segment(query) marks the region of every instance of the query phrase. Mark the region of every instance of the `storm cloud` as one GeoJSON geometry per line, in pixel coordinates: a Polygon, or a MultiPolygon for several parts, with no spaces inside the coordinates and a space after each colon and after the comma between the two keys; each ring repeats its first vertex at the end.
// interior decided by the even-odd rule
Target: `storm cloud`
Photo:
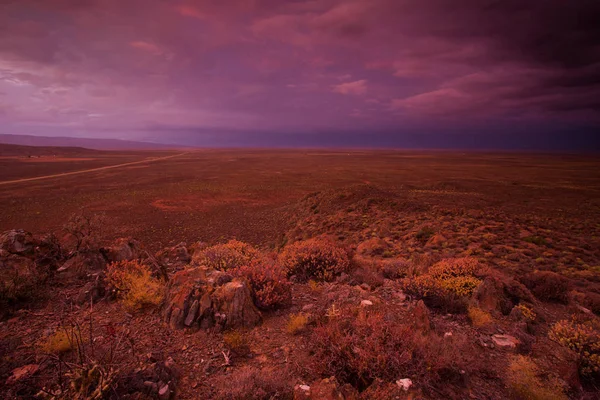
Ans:
{"type": "Polygon", "coordinates": [[[138,138],[163,128],[165,136],[174,131],[203,132],[207,130],[257,131],[287,133],[352,130],[402,132],[453,127],[518,126],[600,126],[600,3],[592,0],[561,1],[407,0],[304,1],[248,0],[219,1],[117,0],[5,0],[0,7],[0,129],[4,133],[39,133],[138,138]]]}

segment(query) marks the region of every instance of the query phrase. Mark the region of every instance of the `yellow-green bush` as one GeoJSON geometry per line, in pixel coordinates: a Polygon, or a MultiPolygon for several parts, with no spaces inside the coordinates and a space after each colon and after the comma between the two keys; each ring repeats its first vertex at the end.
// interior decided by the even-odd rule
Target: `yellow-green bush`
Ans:
{"type": "Polygon", "coordinates": [[[465,308],[464,300],[471,295],[481,282],[475,275],[479,269],[479,263],[473,258],[465,257],[443,260],[435,264],[424,274],[413,278],[405,279],[404,284],[405,290],[409,293],[424,300],[428,306],[456,310],[465,308]]]}
{"type": "Polygon", "coordinates": [[[564,346],[578,353],[580,360],[580,372],[582,376],[589,378],[600,375],[600,324],[596,321],[590,321],[582,322],[563,320],[553,325],[549,333],[549,337],[564,346]]]}
{"type": "Polygon", "coordinates": [[[197,265],[203,265],[212,268],[224,271],[237,268],[245,265],[249,265],[252,261],[259,257],[259,253],[255,248],[248,244],[237,240],[231,240],[226,243],[214,245],[199,251],[194,255],[193,262],[197,265]]]}
{"type": "Polygon", "coordinates": [[[157,306],[161,304],[164,298],[164,292],[165,288],[163,282],[153,277],[149,267],[136,261],[121,261],[112,263],[108,266],[106,275],[108,284],[112,289],[114,294],[121,299],[126,308],[133,311],[149,306],[157,306]]]}
{"type": "Polygon", "coordinates": [[[540,371],[537,365],[528,357],[519,355],[511,358],[507,374],[507,383],[510,389],[516,398],[526,400],[566,400],[567,398],[558,382],[550,380],[542,380],[539,376],[540,371]]]}

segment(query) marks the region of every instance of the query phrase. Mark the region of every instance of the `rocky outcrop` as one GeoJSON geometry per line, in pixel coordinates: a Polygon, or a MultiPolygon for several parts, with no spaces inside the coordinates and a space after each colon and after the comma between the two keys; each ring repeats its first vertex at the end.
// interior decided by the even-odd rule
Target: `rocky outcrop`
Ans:
{"type": "Polygon", "coordinates": [[[35,246],[35,242],[32,234],[20,229],[16,229],[0,233],[0,249],[12,254],[25,255],[29,255],[33,254],[35,246]]]}
{"type": "Polygon", "coordinates": [[[471,300],[472,305],[495,315],[507,315],[512,311],[513,307],[523,301],[530,303],[536,302],[531,293],[525,286],[511,278],[492,276],[487,276],[484,280],[473,293],[471,300]]]}
{"type": "Polygon", "coordinates": [[[101,250],[102,251],[108,262],[129,261],[141,258],[142,254],[141,245],[136,240],[129,238],[120,238],[115,241],[114,244],[109,247],[101,250]]]}
{"type": "Polygon", "coordinates": [[[234,279],[226,273],[201,267],[197,267],[180,271],[174,274],[168,285],[167,299],[164,319],[172,329],[193,328],[207,329],[212,328],[218,330],[242,327],[251,327],[257,325],[261,320],[261,315],[253,303],[250,290],[245,280],[234,279]]]}
{"type": "Polygon", "coordinates": [[[430,315],[430,311],[422,300],[419,300],[413,310],[413,316],[415,329],[422,331],[424,333],[428,333],[431,329],[430,315]]]}
{"type": "Polygon", "coordinates": [[[158,252],[155,257],[158,262],[168,267],[172,270],[176,270],[181,269],[186,265],[190,263],[192,259],[191,255],[189,253],[185,243],[180,243],[177,245],[172,247],[166,248],[158,252]]]}

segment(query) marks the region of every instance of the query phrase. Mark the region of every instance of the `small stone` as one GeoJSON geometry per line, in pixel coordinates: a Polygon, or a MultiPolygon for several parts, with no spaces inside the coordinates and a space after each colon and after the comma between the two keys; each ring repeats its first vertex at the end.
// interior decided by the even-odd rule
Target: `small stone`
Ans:
{"type": "Polygon", "coordinates": [[[310,386],[306,385],[299,385],[299,388],[304,391],[310,391],[310,386]]]}
{"type": "Polygon", "coordinates": [[[169,384],[167,384],[162,387],[162,389],[161,387],[158,393],[158,396],[160,400],[167,400],[169,399],[171,394],[170,391],[169,384]]]}
{"type": "Polygon", "coordinates": [[[39,364],[29,364],[24,366],[17,368],[12,371],[12,375],[7,379],[6,384],[9,385],[13,384],[29,377],[36,373],[39,369],[39,364]]]}
{"type": "Polygon", "coordinates": [[[396,384],[405,391],[408,391],[413,384],[412,380],[408,378],[404,378],[396,381],[396,384]]]}
{"type": "Polygon", "coordinates": [[[307,312],[305,311],[309,311],[315,308],[315,305],[313,304],[307,304],[302,307],[302,311],[307,312]]]}
{"type": "Polygon", "coordinates": [[[366,283],[362,283],[359,287],[367,291],[371,291],[371,286],[366,283]]]}
{"type": "Polygon", "coordinates": [[[500,347],[504,347],[515,348],[516,346],[519,342],[519,340],[512,336],[508,335],[499,334],[495,334],[493,335],[492,336],[492,340],[494,344],[500,347]]]}
{"type": "Polygon", "coordinates": [[[158,392],[158,387],[157,383],[150,381],[145,381],[144,384],[144,386],[148,388],[152,393],[154,393],[158,392]]]}
{"type": "Polygon", "coordinates": [[[369,300],[362,300],[361,302],[361,306],[365,307],[370,306],[374,305],[373,304],[373,302],[369,300]]]}
{"type": "Polygon", "coordinates": [[[452,332],[445,332],[444,334],[444,338],[451,337],[453,336],[452,332]]]}

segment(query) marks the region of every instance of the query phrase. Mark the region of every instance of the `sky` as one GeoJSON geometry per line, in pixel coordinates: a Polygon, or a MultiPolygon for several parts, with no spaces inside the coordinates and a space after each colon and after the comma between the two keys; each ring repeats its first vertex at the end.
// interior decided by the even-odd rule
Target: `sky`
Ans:
{"type": "Polygon", "coordinates": [[[0,0],[0,133],[111,138],[212,146],[275,146],[448,147],[581,148],[600,147],[600,2],[596,0],[290,0],[0,0]]]}

